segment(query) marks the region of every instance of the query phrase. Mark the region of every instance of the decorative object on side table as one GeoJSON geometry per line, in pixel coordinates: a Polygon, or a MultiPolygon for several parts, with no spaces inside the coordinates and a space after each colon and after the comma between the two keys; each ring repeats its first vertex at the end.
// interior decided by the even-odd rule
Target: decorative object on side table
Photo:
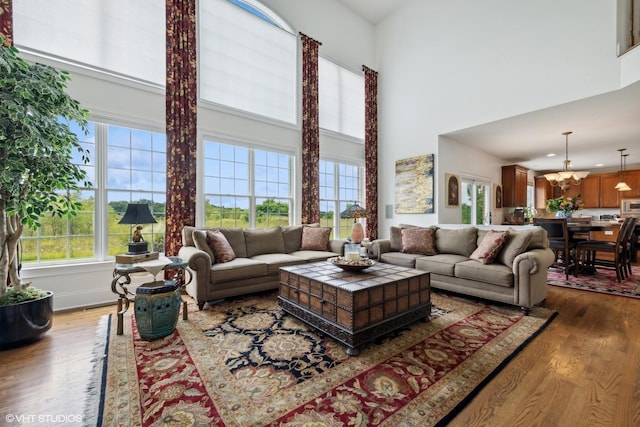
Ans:
{"type": "Polygon", "coordinates": [[[353,272],[360,272],[374,265],[376,261],[366,258],[359,258],[356,260],[350,259],[343,257],[333,257],[328,259],[329,262],[338,267],[346,271],[353,272]]]}
{"type": "MultiPolygon", "coordinates": [[[[178,257],[161,257],[160,259],[131,264],[122,264],[116,263],[113,274],[113,279],[111,285],[112,292],[118,296],[117,307],[117,335],[123,335],[123,318],[124,314],[128,309],[129,305],[139,293],[135,294],[127,288],[131,283],[131,274],[147,272],[154,276],[154,281],[147,285],[148,288],[159,288],[153,290],[159,293],[171,293],[171,290],[161,288],[169,282],[175,282],[177,285],[176,292],[179,292],[193,279],[186,269],[188,262],[178,257]],[[171,270],[176,272],[175,280],[171,281],[156,281],[155,276],[163,270],[171,270]]],[[[183,300],[183,319],[187,321],[187,303],[183,300]]],[[[146,292],[142,289],[141,293],[151,294],[153,292],[146,292]]]]}
{"type": "Polygon", "coordinates": [[[582,202],[581,195],[579,194],[571,198],[562,196],[557,198],[548,199],[546,202],[546,210],[551,213],[555,213],[557,218],[566,218],[569,220],[571,219],[573,212],[582,209],[582,202]]]}
{"type": "Polygon", "coordinates": [[[360,244],[366,236],[362,224],[357,221],[361,218],[366,218],[369,214],[367,210],[360,206],[355,201],[354,204],[348,206],[340,215],[341,218],[354,218],[354,223],[352,229],[351,238],[351,242],[360,244]]]}
{"type": "Polygon", "coordinates": [[[177,280],[159,280],[141,285],[136,289],[135,306],[134,314],[139,335],[142,339],[151,340],[164,337],[172,333],[176,326],[182,301],[180,290],[180,286],[177,280]]]}
{"type": "Polygon", "coordinates": [[[141,232],[142,228],[142,224],[152,224],[157,223],[151,212],[148,204],[144,203],[129,203],[126,212],[118,224],[125,224],[132,225],[131,230],[131,240],[128,244],[128,255],[141,254],[149,253],[148,246],[148,242],[145,242],[141,232]]]}

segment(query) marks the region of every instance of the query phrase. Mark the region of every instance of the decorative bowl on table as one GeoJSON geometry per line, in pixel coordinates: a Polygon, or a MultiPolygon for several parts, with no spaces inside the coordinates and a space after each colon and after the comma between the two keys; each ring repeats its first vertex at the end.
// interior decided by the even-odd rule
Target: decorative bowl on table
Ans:
{"type": "Polygon", "coordinates": [[[360,272],[374,265],[376,261],[366,258],[360,258],[356,260],[346,258],[342,256],[328,258],[328,262],[346,271],[355,272],[360,272]]]}

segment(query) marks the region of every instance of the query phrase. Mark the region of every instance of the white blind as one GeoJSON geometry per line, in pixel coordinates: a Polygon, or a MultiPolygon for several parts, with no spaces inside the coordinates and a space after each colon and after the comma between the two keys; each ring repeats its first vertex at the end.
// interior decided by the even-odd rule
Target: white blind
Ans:
{"type": "Polygon", "coordinates": [[[111,71],[164,86],[165,82],[165,2],[142,0],[68,0],[62,1],[40,0],[13,0],[14,43],[18,46],[46,53],[75,62],[111,71]]]}
{"type": "Polygon", "coordinates": [[[296,87],[297,41],[296,36],[225,0],[208,0],[199,2],[199,71],[200,97],[205,100],[291,123],[296,123],[296,87]]]}
{"type": "Polygon", "coordinates": [[[319,123],[321,128],[359,138],[364,140],[364,111],[365,107],[364,90],[364,77],[334,63],[320,56],[319,61],[319,123]]]}

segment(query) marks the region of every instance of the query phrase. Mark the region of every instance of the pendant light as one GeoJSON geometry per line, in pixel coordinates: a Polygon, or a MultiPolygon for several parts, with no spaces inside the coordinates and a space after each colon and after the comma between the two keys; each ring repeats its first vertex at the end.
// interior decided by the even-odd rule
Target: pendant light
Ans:
{"type": "Polygon", "coordinates": [[[620,181],[616,184],[614,188],[621,192],[626,191],[630,191],[631,189],[626,183],[624,180],[624,176],[626,165],[626,158],[629,154],[623,154],[623,152],[627,150],[625,149],[617,149],[620,153],[620,177],[621,175],[620,181]],[[623,158],[624,160],[624,167],[623,164],[623,158]]]}
{"type": "Polygon", "coordinates": [[[565,157],[563,170],[558,172],[545,174],[544,176],[552,186],[559,186],[563,191],[567,191],[572,185],[579,185],[582,179],[588,176],[590,172],[586,171],[575,171],[571,170],[571,162],[568,158],[568,135],[572,134],[572,131],[567,131],[562,133],[565,137],[565,157]]]}

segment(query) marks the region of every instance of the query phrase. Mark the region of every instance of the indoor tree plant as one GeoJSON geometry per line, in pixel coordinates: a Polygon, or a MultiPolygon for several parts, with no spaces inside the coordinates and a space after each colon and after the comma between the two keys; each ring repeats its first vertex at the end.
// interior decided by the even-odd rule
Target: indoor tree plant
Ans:
{"type": "Polygon", "coordinates": [[[71,193],[92,184],[85,181],[86,174],[82,167],[73,163],[73,154],[77,151],[85,164],[89,161],[88,154],[81,146],[75,133],[71,131],[68,123],[74,121],[86,132],[88,112],[66,93],[69,73],[41,64],[30,64],[19,56],[16,48],[4,46],[0,36],[0,241],[2,245],[0,252],[0,345],[41,336],[50,327],[52,308],[51,293],[32,289],[20,277],[18,255],[19,242],[24,227],[38,229],[42,215],[73,216],[80,205],[70,198],[71,193]],[[21,318],[30,314],[41,317],[34,320],[41,331],[28,331],[28,326],[20,323],[21,318]],[[28,302],[40,300],[43,295],[48,299],[45,306],[34,309],[28,307],[28,302]],[[49,312],[48,319],[42,319],[42,310],[49,312]],[[14,327],[22,330],[9,330],[14,327]]]}

